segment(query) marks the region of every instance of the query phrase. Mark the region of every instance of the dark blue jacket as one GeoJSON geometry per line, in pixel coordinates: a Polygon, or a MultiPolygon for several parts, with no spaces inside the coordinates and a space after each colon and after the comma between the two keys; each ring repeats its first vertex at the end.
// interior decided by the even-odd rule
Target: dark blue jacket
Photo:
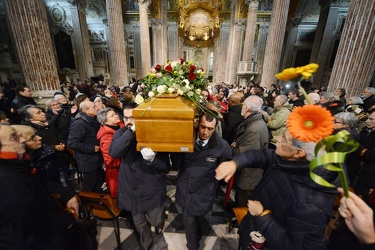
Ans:
{"type": "Polygon", "coordinates": [[[67,143],[67,146],[71,148],[74,152],[78,169],[81,172],[89,172],[102,167],[103,160],[101,152],[95,152],[95,146],[99,146],[99,141],[96,137],[99,127],[94,126],[81,112],[76,117],[76,118],[72,123],[69,129],[69,135],[67,143]]]}
{"type": "Polygon", "coordinates": [[[227,142],[221,138],[214,132],[207,144],[201,151],[196,144],[193,153],[181,153],[179,159],[182,161],[178,164],[179,170],[177,182],[176,199],[175,204],[179,213],[188,216],[199,216],[208,213],[212,208],[216,193],[217,185],[218,182],[215,177],[215,169],[220,163],[226,160],[232,155],[232,151],[227,142]]]}
{"type": "MultiPolygon", "coordinates": [[[[313,250],[322,249],[326,249],[326,238],[325,231],[333,210],[334,197],[337,192],[335,188],[328,188],[317,184],[310,178],[309,169],[309,162],[305,161],[288,161],[283,159],[276,155],[275,150],[268,149],[263,151],[253,150],[234,156],[233,159],[237,164],[239,169],[247,167],[261,168],[264,169],[264,175],[252,194],[251,199],[260,201],[264,208],[272,211],[271,215],[260,216],[252,217],[249,212],[240,225],[240,246],[246,250],[249,243],[249,231],[260,230],[267,240],[263,249],[283,249],[294,250],[309,249],[313,250]]],[[[336,173],[329,172],[321,167],[315,172],[334,185],[339,187],[339,181],[336,173]]]]}
{"type": "Polygon", "coordinates": [[[136,150],[136,135],[129,129],[123,128],[116,131],[113,137],[111,145],[109,149],[109,155],[115,158],[122,158],[121,162],[118,180],[118,206],[123,209],[130,211],[134,217],[134,215],[145,212],[157,207],[163,206],[166,200],[166,174],[169,170],[168,155],[163,153],[157,153],[155,158],[151,163],[144,160],[141,153],[136,150]]]}

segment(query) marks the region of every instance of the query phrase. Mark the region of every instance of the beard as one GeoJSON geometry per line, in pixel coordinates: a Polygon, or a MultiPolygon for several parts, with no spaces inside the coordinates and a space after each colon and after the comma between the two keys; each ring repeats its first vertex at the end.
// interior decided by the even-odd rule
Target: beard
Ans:
{"type": "Polygon", "coordinates": [[[125,127],[129,128],[134,124],[130,122],[128,123],[127,124],[126,122],[125,127]]]}

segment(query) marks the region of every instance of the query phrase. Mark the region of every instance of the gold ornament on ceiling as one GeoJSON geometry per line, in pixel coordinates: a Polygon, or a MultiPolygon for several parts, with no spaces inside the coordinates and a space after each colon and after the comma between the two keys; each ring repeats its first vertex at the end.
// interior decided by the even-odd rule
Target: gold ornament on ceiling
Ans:
{"type": "Polygon", "coordinates": [[[214,44],[214,39],[219,35],[220,29],[220,24],[221,0],[179,0],[179,35],[184,38],[185,45],[193,47],[210,47],[214,44]]]}

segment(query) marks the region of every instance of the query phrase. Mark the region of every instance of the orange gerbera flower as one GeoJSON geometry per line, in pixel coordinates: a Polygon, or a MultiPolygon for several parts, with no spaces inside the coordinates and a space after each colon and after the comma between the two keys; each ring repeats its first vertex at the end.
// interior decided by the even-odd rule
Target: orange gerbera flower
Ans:
{"type": "Polygon", "coordinates": [[[290,132],[295,138],[304,142],[311,142],[309,141],[317,142],[326,137],[330,135],[333,131],[333,121],[334,119],[331,114],[328,110],[320,106],[310,104],[300,107],[296,107],[293,111],[288,118],[287,125],[290,132]]]}
{"type": "Polygon", "coordinates": [[[293,68],[288,68],[282,71],[282,72],[275,75],[277,79],[284,81],[290,81],[288,80],[296,81],[300,81],[302,78],[307,79],[311,77],[314,72],[316,72],[319,67],[319,65],[315,63],[311,63],[309,64],[301,67],[293,68]]]}

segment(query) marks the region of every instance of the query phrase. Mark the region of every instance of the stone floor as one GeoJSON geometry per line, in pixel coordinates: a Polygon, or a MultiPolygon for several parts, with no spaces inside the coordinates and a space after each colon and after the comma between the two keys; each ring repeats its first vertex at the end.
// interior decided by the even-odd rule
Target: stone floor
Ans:
{"type": "MultiPolygon", "coordinates": [[[[233,206],[233,195],[226,209],[223,208],[223,203],[226,185],[224,184],[219,188],[213,209],[209,214],[205,216],[205,220],[202,226],[203,236],[200,249],[221,249],[223,250],[238,249],[238,240],[237,229],[235,228],[228,232],[229,221],[232,219],[231,207],[233,206]]],[[[168,175],[168,183],[167,187],[168,197],[166,214],[167,216],[163,233],[159,235],[154,234],[154,243],[152,247],[153,250],[181,250],[186,249],[186,241],[184,233],[184,228],[181,215],[178,214],[173,203],[175,190],[177,172],[171,171],[168,175]]],[[[106,250],[118,249],[127,250],[136,250],[140,249],[138,237],[131,224],[131,219],[128,213],[124,212],[119,216],[120,226],[121,247],[117,248],[112,220],[98,220],[98,233],[97,237],[99,244],[99,250],[106,250]]]]}

